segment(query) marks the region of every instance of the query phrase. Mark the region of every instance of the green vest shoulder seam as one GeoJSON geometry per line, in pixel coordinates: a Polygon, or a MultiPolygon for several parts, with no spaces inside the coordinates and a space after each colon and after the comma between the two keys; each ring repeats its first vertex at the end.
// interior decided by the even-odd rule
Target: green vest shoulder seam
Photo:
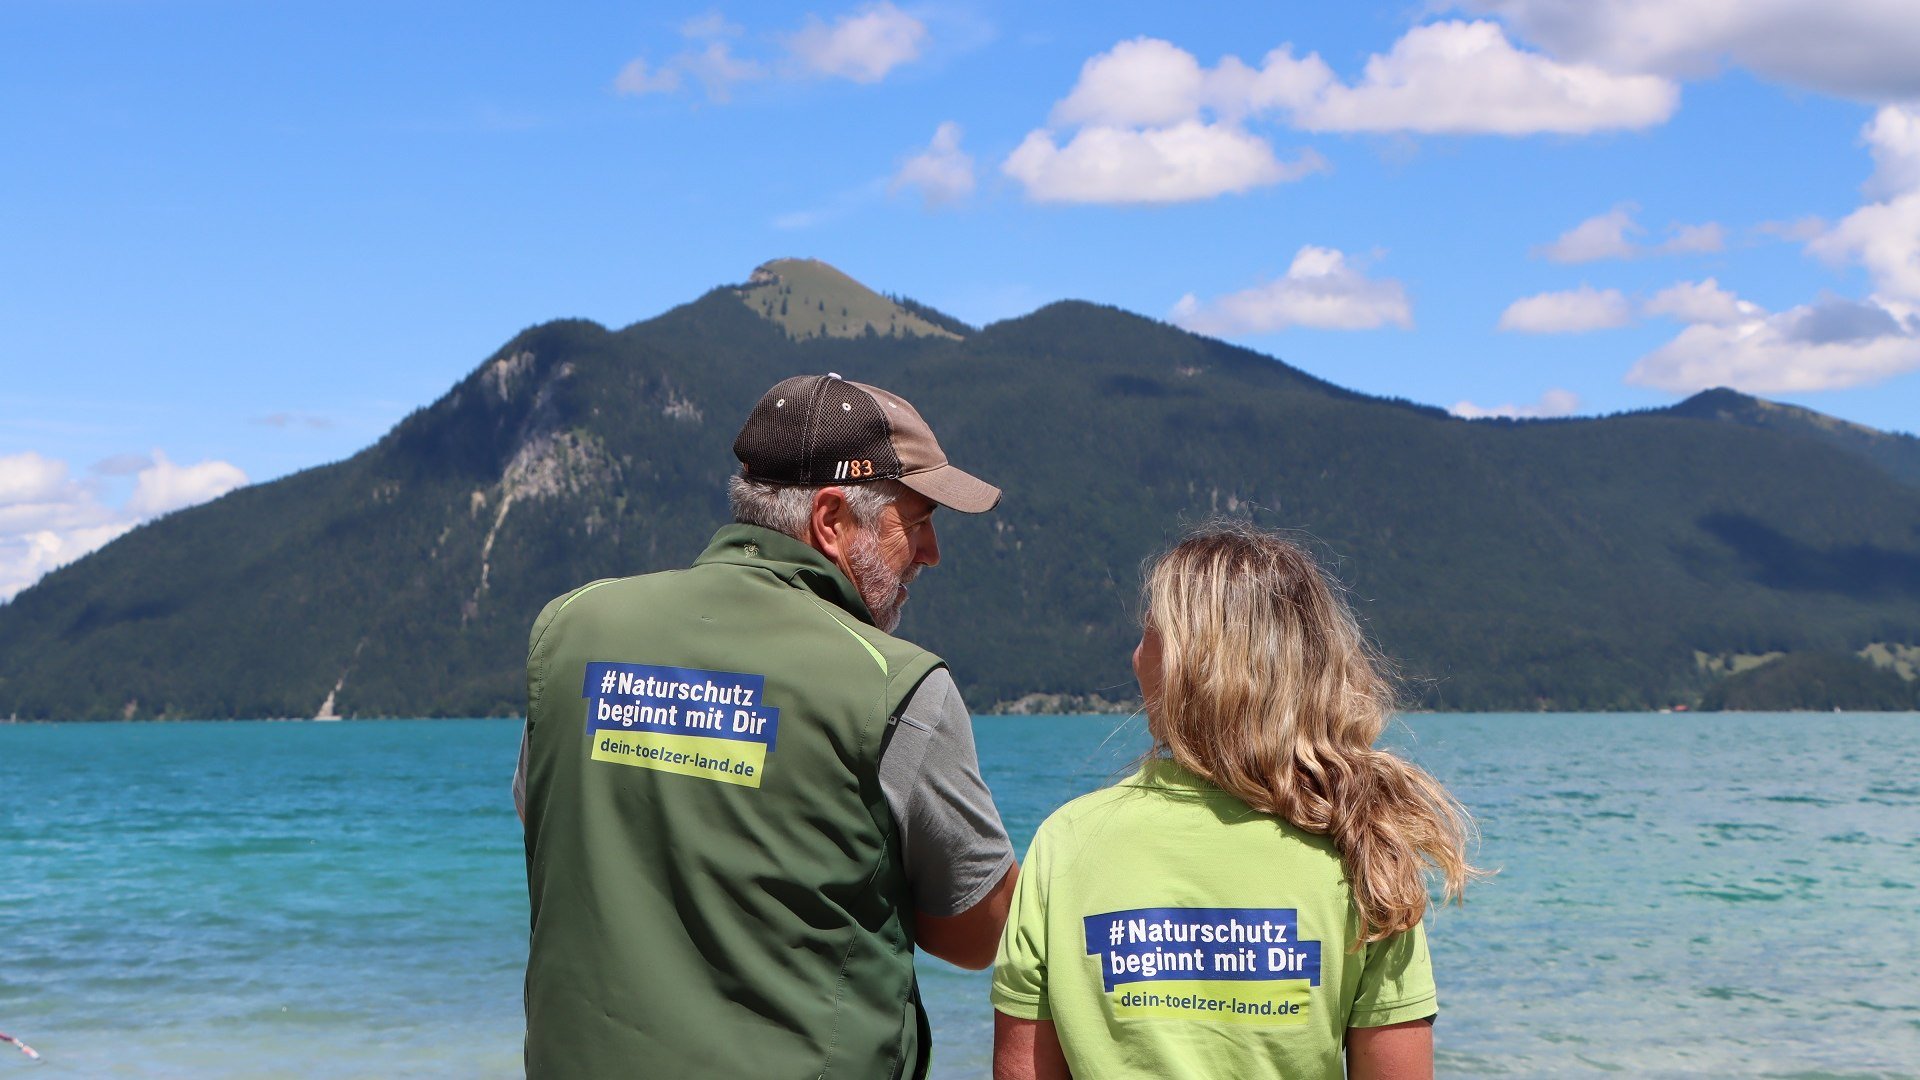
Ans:
{"type": "Polygon", "coordinates": [[[528,669],[529,675],[529,699],[528,716],[532,715],[533,707],[544,693],[546,669],[545,664],[545,654],[540,651],[550,627],[564,609],[580,596],[600,586],[621,579],[613,578],[602,578],[588,583],[550,601],[537,618],[531,632],[528,669]],[[536,682],[533,673],[537,670],[539,674],[536,682]]]}

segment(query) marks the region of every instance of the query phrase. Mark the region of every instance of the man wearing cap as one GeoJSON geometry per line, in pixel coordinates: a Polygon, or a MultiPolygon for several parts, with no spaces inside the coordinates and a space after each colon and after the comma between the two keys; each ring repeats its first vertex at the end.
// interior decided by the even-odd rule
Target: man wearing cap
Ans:
{"type": "Polygon", "coordinates": [[[722,528],[690,569],[591,583],[550,602],[534,624],[528,657],[528,716],[515,792],[525,825],[532,926],[526,981],[526,1071],[531,1078],[645,1075],[665,1077],[923,1077],[930,1045],[912,969],[915,947],[976,970],[991,963],[1018,867],[978,768],[968,714],[941,659],[893,635],[910,581],[940,558],[932,517],[938,506],[978,514],[998,504],[999,490],[950,465],[924,419],[898,395],[831,375],[788,378],[759,400],[733,446],[743,468],[729,483],[735,523],[722,528]]]}

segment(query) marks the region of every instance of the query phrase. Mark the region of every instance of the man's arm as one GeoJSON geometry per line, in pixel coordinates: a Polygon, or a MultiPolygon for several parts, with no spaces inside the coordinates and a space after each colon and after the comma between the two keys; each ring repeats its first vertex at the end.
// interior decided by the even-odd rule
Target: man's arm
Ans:
{"type": "Polygon", "coordinates": [[[980,772],[969,715],[949,674],[943,669],[932,672],[910,696],[892,730],[880,762],[881,785],[895,821],[903,864],[913,896],[917,947],[956,965],[976,970],[990,966],[1009,909],[1017,871],[1012,846],[980,772]]]}
{"type": "Polygon", "coordinates": [[[916,911],[916,947],[956,966],[971,970],[982,970],[991,965],[1007,919],[1018,872],[1017,865],[1010,865],[997,884],[973,907],[958,915],[943,918],[916,911]]]}

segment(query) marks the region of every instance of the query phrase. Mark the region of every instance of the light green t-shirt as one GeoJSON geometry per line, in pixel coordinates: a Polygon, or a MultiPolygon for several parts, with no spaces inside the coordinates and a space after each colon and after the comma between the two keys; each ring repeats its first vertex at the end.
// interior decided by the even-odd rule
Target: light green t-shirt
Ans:
{"type": "Polygon", "coordinates": [[[995,967],[991,1003],[1011,1017],[1052,1020],[1075,1077],[1340,1077],[1346,1029],[1394,1024],[1434,1016],[1437,1002],[1425,937],[1421,928],[1349,952],[1360,931],[1340,859],[1332,842],[1256,810],[1170,761],[1155,761],[1121,784],[1075,800],[1051,815],[1036,835],[1023,866],[995,967]]]}

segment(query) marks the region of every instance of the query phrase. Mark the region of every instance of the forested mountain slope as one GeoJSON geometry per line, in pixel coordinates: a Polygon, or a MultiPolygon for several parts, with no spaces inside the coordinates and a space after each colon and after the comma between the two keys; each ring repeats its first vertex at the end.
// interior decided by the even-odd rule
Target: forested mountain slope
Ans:
{"type": "Polygon", "coordinates": [[[976,709],[1035,695],[1127,697],[1139,563],[1189,524],[1220,513],[1299,530],[1350,585],[1357,610],[1408,679],[1412,699],[1434,708],[1644,708],[1703,699],[1719,682],[1717,658],[1775,652],[1838,654],[1920,638],[1920,487],[1901,479],[1901,454],[1884,461],[1802,424],[1766,425],[1689,408],[1595,419],[1510,423],[1460,421],[1437,410],[1347,392],[1272,359],[1114,309],[1069,301],[977,330],[909,301],[883,299],[836,273],[781,273],[774,271],[616,332],[575,320],[525,330],[444,395],[359,454],[168,516],[49,576],[0,609],[0,715],[40,718],[306,716],[329,702],[340,715],[509,715],[520,710],[526,628],[545,600],[586,580],[686,564],[723,518],[733,435],[759,393],[785,375],[830,370],[899,391],[921,407],[957,463],[1006,489],[996,513],[939,517],[944,560],[916,586],[902,632],[947,657],[976,709]]]}

